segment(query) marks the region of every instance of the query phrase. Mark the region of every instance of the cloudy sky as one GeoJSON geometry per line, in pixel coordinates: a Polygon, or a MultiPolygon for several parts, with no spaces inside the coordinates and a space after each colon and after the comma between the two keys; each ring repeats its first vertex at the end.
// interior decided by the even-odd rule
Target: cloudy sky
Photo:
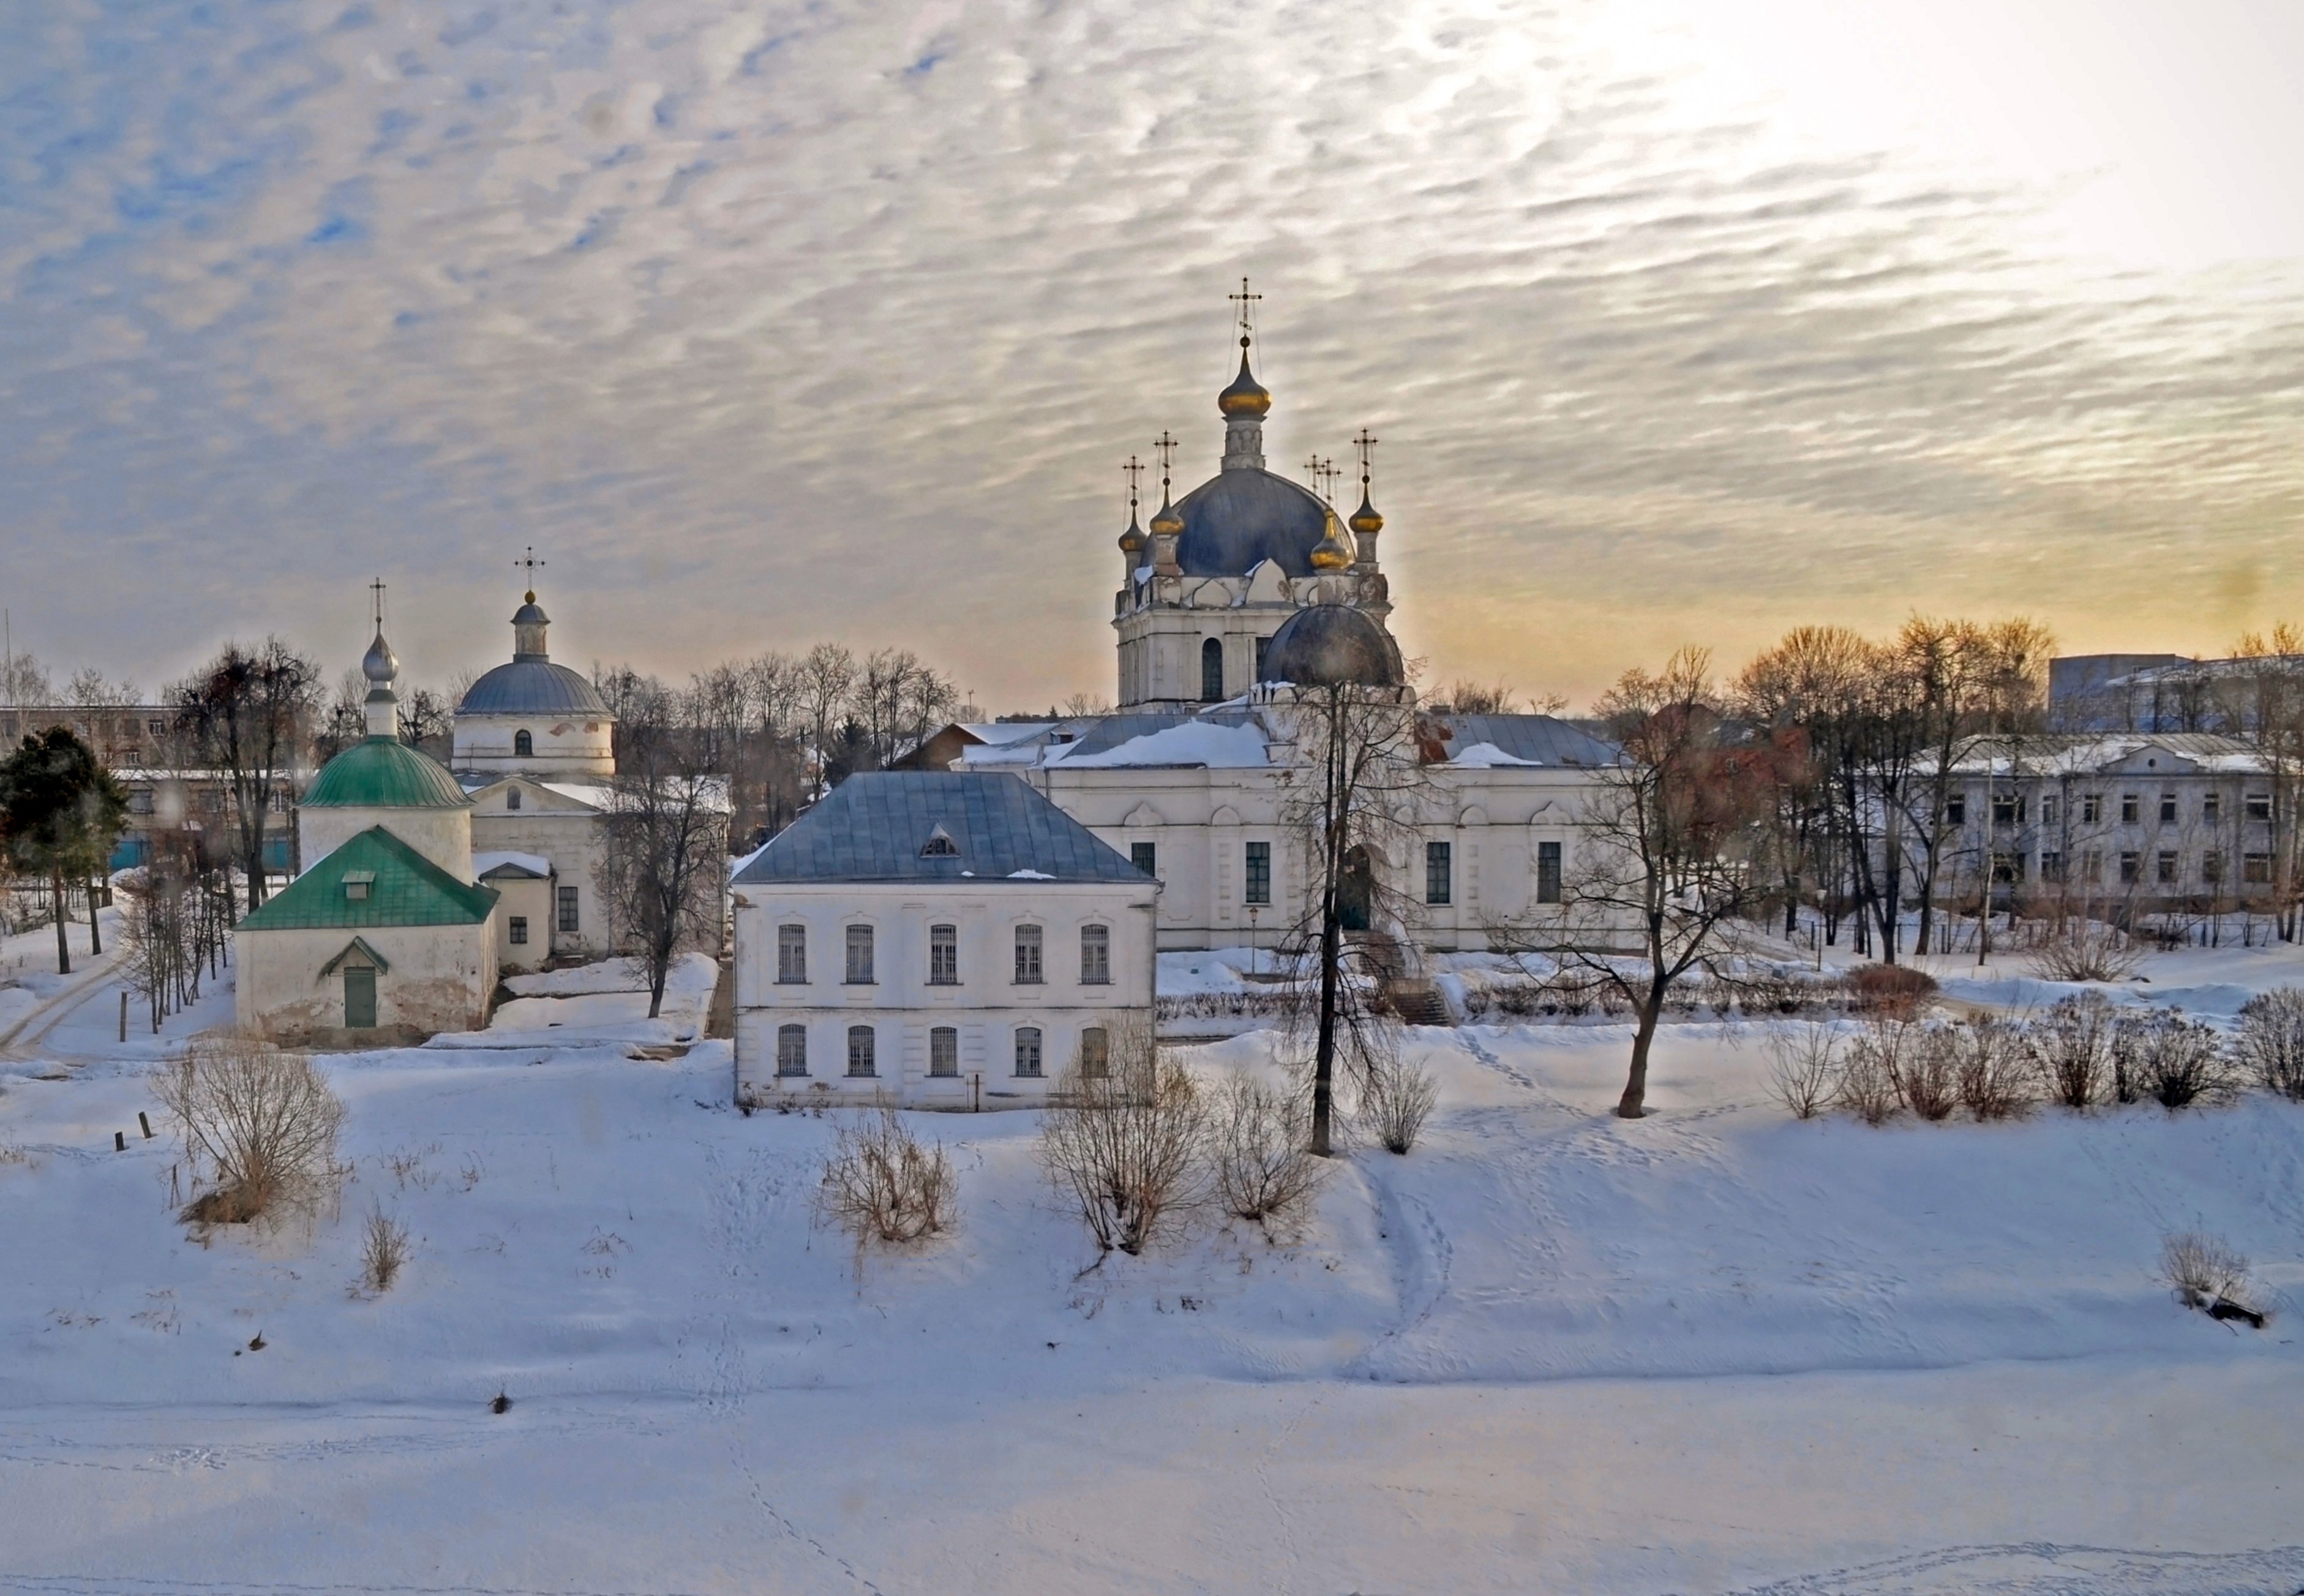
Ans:
{"type": "Polygon", "coordinates": [[[1790,624],[1822,618],[1885,628],[1913,609],[2040,615],[2071,648],[2216,649],[2240,628],[2304,614],[2303,6],[2291,0],[930,0],[884,4],[703,0],[248,0],[224,5],[0,0],[0,592],[21,647],[153,683],[230,633],[284,632],[339,668],[358,656],[369,577],[391,583],[391,632],[412,678],[437,681],[504,654],[523,545],[538,545],[557,656],[673,671],[824,638],[918,647],[1000,710],[1111,687],[1123,458],[1172,427],[1182,486],[1216,469],[1231,288],[1256,279],[1276,467],[1374,427],[1399,633],[1429,669],[1585,696],[1622,667],[1694,640],[1732,658],[1790,624]]]}

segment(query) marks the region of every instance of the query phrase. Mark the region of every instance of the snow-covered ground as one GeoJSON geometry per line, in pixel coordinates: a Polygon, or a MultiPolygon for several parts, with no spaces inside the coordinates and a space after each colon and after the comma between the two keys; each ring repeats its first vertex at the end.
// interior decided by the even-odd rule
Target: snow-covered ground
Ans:
{"type": "MultiPolygon", "coordinates": [[[[724,1042],[659,1063],[630,1058],[634,993],[608,967],[538,978],[503,1046],[330,1055],[354,1171],[337,1215],[268,1236],[194,1242],[168,1213],[169,1142],[139,1136],[142,1065],[84,1016],[55,1028],[55,1063],[0,1082],[0,1590],[401,1592],[2295,1592],[2303,1583],[2304,1108],[2260,1096],[2198,1114],[2135,1109],[1991,1126],[1792,1122],[1766,1098],[1758,1032],[1675,1026],[1660,1039],[1650,1119],[1613,1120],[1627,1031],[1602,1025],[1414,1032],[1443,1095],[1425,1143],[1405,1159],[1362,1150],[1340,1161],[1308,1232],[1287,1246],[1209,1222],[1159,1256],[1101,1264],[1037,1173],[1033,1114],[912,1117],[958,1164],[960,1229],[916,1257],[866,1256],[810,1224],[810,1198],[837,1119],[731,1111],[724,1042]],[[2153,1275],[2163,1233],[2198,1226],[2250,1252],[2283,1308],[2262,1333],[2180,1309],[2153,1275]],[[358,1222],[380,1203],[419,1237],[410,1274],[382,1298],[354,1296],[358,1222]]],[[[1202,1072],[1265,1068],[1264,1034],[1191,1050],[1202,1072]]]]}

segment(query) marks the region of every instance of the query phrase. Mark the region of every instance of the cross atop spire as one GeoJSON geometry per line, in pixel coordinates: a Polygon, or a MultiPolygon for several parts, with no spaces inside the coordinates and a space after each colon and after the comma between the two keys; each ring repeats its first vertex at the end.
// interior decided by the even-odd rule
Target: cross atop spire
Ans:
{"type": "Polygon", "coordinates": [[[1226,296],[1238,306],[1237,319],[1240,346],[1244,350],[1249,348],[1253,334],[1253,306],[1265,296],[1249,291],[1249,279],[1244,275],[1241,279],[1240,292],[1226,296]]]}
{"type": "Polygon", "coordinates": [[[1160,458],[1161,482],[1164,494],[1164,502],[1168,499],[1171,482],[1171,465],[1173,453],[1179,442],[1165,428],[1153,445],[1160,458]]]}
{"type": "Polygon", "coordinates": [[[1333,501],[1334,480],[1341,474],[1334,466],[1332,459],[1322,458],[1316,451],[1304,463],[1303,469],[1306,472],[1308,480],[1324,501],[1333,501]]]}
{"type": "Polygon", "coordinates": [[[1128,499],[1132,521],[1139,502],[1139,482],[1145,467],[1136,455],[1131,454],[1122,469],[1129,480],[1128,499]]]}
{"type": "Polygon", "coordinates": [[[1373,451],[1379,441],[1364,426],[1353,440],[1360,460],[1360,476],[1366,499],[1371,477],[1373,451]]]}
{"type": "Polygon", "coordinates": [[[533,545],[526,545],[524,559],[512,562],[516,568],[525,569],[528,574],[526,603],[535,603],[534,582],[534,571],[548,562],[535,556],[533,545]]]}
{"type": "Polygon", "coordinates": [[[386,585],[377,577],[368,585],[372,595],[372,619],[374,629],[380,636],[384,598],[386,585]]]}

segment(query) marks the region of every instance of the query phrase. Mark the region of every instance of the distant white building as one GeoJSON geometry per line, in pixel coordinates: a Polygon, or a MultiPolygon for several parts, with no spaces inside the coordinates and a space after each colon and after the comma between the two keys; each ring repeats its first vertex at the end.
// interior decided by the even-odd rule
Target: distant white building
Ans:
{"type": "Polygon", "coordinates": [[[736,1082],[740,1102],[881,1100],[913,1107],[1037,1106],[1071,1065],[1097,1069],[1126,1034],[1149,1034],[1156,975],[1154,922],[1160,885],[1012,774],[877,773],[853,775],[746,862],[734,874],[736,1082]]]}
{"type": "Polygon", "coordinates": [[[530,590],[513,617],[513,657],[475,680],[455,710],[450,763],[471,803],[471,845],[479,878],[505,895],[497,955],[508,971],[538,967],[550,958],[595,959],[613,951],[609,917],[597,892],[597,873],[605,853],[606,817],[613,807],[615,717],[589,679],[550,660],[546,645],[547,617],[530,590]]]}

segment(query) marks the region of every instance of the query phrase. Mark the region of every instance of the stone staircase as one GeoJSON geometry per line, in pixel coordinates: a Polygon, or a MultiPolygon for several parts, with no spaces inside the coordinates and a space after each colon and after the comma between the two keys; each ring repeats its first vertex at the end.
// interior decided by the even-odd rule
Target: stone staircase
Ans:
{"type": "Polygon", "coordinates": [[[1394,937],[1382,931],[1349,933],[1351,941],[1378,980],[1378,1003],[1405,1024],[1417,1026],[1450,1026],[1455,1024],[1445,1001],[1431,979],[1413,969],[1410,954],[1394,937]]]}

